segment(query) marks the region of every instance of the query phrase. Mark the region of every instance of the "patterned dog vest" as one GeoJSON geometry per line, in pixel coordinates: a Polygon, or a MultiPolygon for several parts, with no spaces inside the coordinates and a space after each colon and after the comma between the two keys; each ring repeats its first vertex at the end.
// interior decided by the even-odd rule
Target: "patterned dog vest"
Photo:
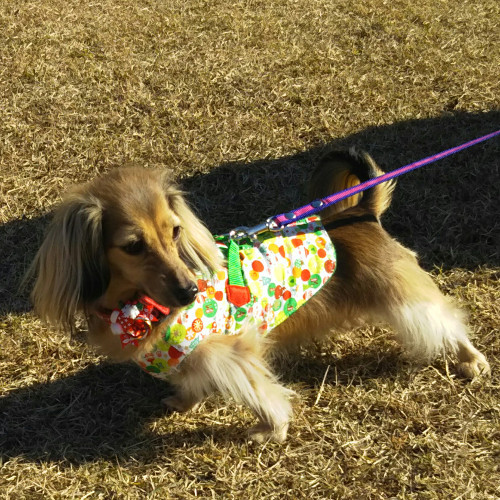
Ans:
{"type": "Polygon", "coordinates": [[[228,264],[227,268],[219,270],[209,279],[198,278],[199,292],[194,302],[178,312],[176,318],[170,318],[162,339],[155,343],[151,350],[137,357],[136,362],[146,371],[159,378],[166,378],[198,344],[210,335],[236,335],[243,327],[254,326],[263,336],[280,324],[291,315],[319,290],[333,276],[336,266],[336,256],[334,247],[319,218],[314,216],[296,222],[276,232],[269,231],[260,234],[254,239],[244,239],[236,243],[228,237],[215,237],[216,241],[228,264]]]}

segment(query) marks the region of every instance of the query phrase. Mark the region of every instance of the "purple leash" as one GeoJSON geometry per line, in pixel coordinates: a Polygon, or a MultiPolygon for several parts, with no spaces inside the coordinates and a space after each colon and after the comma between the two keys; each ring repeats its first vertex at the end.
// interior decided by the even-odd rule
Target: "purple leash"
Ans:
{"type": "Polygon", "coordinates": [[[296,220],[304,218],[317,213],[322,210],[338,202],[381,183],[388,181],[406,173],[439,160],[494,137],[500,134],[500,129],[489,134],[423,159],[409,164],[359,184],[310,203],[292,211],[275,216],[270,219],[274,225],[280,228],[296,220]]]}
{"type": "Polygon", "coordinates": [[[439,160],[499,135],[500,135],[500,130],[493,132],[460,145],[399,168],[341,191],[317,200],[289,212],[283,213],[269,218],[266,222],[250,228],[244,227],[240,227],[233,230],[228,234],[233,238],[238,239],[256,234],[266,230],[276,231],[293,222],[315,214],[332,205],[381,183],[388,181],[406,173],[439,160]]]}

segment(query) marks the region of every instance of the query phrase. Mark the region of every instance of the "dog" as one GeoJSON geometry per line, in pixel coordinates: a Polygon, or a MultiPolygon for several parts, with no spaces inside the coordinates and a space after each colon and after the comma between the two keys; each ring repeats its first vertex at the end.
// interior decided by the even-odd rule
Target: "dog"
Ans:
{"type": "MultiPolygon", "coordinates": [[[[72,329],[78,314],[83,313],[87,319],[89,341],[99,347],[103,353],[118,361],[137,360],[156,349],[173,321],[195,302],[200,293],[200,275],[209,278],[224,269],[224,259],[214,238],[189,207],[170,172],[139,168],[117,169],[71,191],[56,210],[45,238],[28,273],[34,277],[32,296],[34,307],[41,318],[60,328],[72,329]],[[163,312],[156,316],[149,333],[127,344],[110,326],[109,316],[121,304],[134,304],[144,295],[163,312]]],[[[394,183],[386,182],[324,210],[321,216],[329,238],[336,248],[336,273],[303,305],[264,337],[251,323],[246,323],[233,335],[209,335],[168,375],[175,392],[164,401],[170,410],[183,412],[195,407],[210,393],[218,391],[248,406],[259,421],[250,431],[251,438],[257,441],[285,441],[292,413],[290,398],[292,392],[283,386],[270,368],[269,360],[273,353],[294,344],[368,323],[386,323],[394,330],[396,338],[413,359],[430,363],[439,354],[449,353],[458,359],[457,371],[470,378],[491,372],[488,361],[470,342],[462,313],[442,294],[427,273],[420,268],[415,254],[401,245],[383,229],[380,219],[391,203],[394,183]]],[[[310,181],[309,196],[314,200],[384,173],[367,153],[350,151],[328,153],[320,161],[310,181]]]]}

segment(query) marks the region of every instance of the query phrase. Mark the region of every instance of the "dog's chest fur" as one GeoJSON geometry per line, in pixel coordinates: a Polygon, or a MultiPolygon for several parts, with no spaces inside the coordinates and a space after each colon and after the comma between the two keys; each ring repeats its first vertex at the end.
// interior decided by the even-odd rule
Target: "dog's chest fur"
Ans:
{"type": "MultiPolygon", "coordinates": [[[[198,280],[199,294],[194,302],[180,311],[175,318],[171,318],[162,339],[155,343],[149,352],[143,353],[135,361],[144,369],[159,378],[166,378],[201,341],[210,335],[237,335],[243,328],[252,327],[264,335],[284,321],[316,293],[334,275],[336,264],[335,249],[319,218],[311,217],[295,223],[277,232],[267,232],[260,235],[254,240],[243,240],[238,243],[239,262],[229,259],[228,268],[222,269],[210,278],[198,280]],[[232,285],[238,273],[242,279],[241,286],[232,285]],[[239,293],[243,287],[247,293],[239,293]]],[[[231,252],[229,238],[217,237],[217,242],[226,260],[231,252]]]]}

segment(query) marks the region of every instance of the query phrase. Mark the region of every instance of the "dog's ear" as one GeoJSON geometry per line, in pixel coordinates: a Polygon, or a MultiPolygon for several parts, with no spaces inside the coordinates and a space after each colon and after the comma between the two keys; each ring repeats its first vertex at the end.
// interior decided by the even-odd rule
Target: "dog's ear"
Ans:
{"type": "Polygon", "coordinates": [[[183,194],[175,185],[170,184],[165,187],[167,199],[171,208],[181,220],[181,225],[182,229],[179,239],[179,252],[182,258],[191,269],[199,271],[205,275],[209,275],[221,268],[223,263],[221,255],[210,232],[206,227],[195,215],[185,200],[183,194]]]}
{"type": "Polygon", "coordinates": [[[104,293],[109,281],[109,272],[105,256],[102,232],[103,209],[99,199],[91,195],[86,190],[82,189],[70,194],[57,209],[44,240],[27,275],[35,277],[34,289],[31,294],[35,309],[42,318],[59,327],[73,327],[75,312],[84,310],[87,304],[104,293]]]}

